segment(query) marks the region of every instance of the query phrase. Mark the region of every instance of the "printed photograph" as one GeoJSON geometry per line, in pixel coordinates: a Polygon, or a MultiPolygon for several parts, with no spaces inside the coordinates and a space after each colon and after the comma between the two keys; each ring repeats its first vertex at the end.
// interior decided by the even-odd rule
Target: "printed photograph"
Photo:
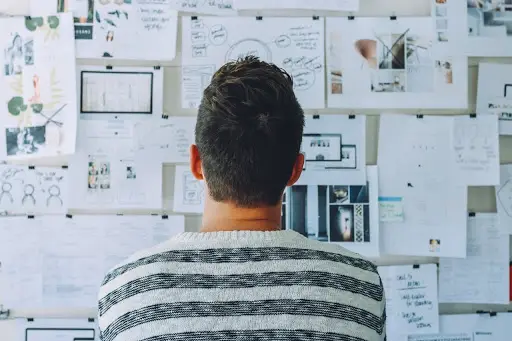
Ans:
{"type": "Polygon", "coordinates": [[[405,40],[407,32],[400,34],[389,34],[377,36],[377,44],[378,62],[379,60],[378,68],[381,70],[386,70],[390,69],[397,70],[401,70],[405,69],[405,49],[406,45],[405,40]]]}
{"type": "Polygon", "coordinates": [[[17,128],[6,128],[6,147],[8,156],[15,155],[25,155],[34,154],[38,152],[40,148],[42,148],[46,142],[46,126],[33,126],[35,127],[17,128]]]}
{"type": "Polygon", "coordinates": [[[446,4],[447,2],[447,0],[435,0],[436,4],[446,4]]]}
{"type": "Polygon", "coordinates": [[[406,82],[407,74],[405,70],[379,70],[376,75],[375,81],[373,82],[371,90],[374,92],[406,92],[406,82]]]}
{"type": "Polygon", "coordinates": [[[364,186],[328,186],[329,194],[329,241],[334,242],[370,242],[370,231],[369,198],[368,185],[364,186]]]}
{"type": "Polygon", "coordinates": [[[446,17],[447,15],[447,7],[443,6],[436,6],[435,8],[435,12],[437,17],[446,17]]]}
{"type": "Polygon", "coordinates": [[[18,33],[13,33],[11,38],[4,50],[4,75],[7,76],[22,74],[23,66],[25,64],[23,39],[18,33]]]}
{"type": "Polygon", "coordinates": [[[471,36],[494,37],[498,38],[512,35],[512,0],[467,0],[468,33],[471,36]]]}
{"type": "Polygon", "coordinates": [[[30,40],[26,40],[24,44],[24,52],[23,50],[24,55],[25,65],[34,65],[34,44],[33,39],[28,39],[30,40]]]}
{"type": "Polygon", "coordinates": [[[321,241],[342,242],[370,242],[370,219],[368,186],[348,186],[344,185],[328,186],[309,186],[302,185],[291,187],[288,191],[288,196],[283,199],[282,228],[291,229],[310,239],[321,241]]]}
{"type": "Polygon", "coordinates": [[[439,252],[440,250],[441,243],[439,239],[430,239],[429,244],[429,248],[430,252],[439,252]]]}
{"type": "Polygon", "coordinates": [[[436,77],[438,81],[438,83],[445,84],[453,84],[453,79],[452,62],[450,61],[444,61],[436,60],[435,63],[436,73],[436,77]]]}
{"type": "Polygon", "coordinates": [[[111,185],[111,173],[110,162],[92,160],[88,162],[88,189],[94,190],[101,189],[110,189],[111,185]]]}
{"type": "Polygon", "coordinates": [[[135,170],[133,166],[127,166],[126,169],[126,178],[129,179],[136,179],[136,174],[135,170]]]}
{"type": "Polygon", "coordinates": [[[331,72],[331,94],[342,94],[343,92],[342,74],[342,70],[334,70],[332,71],[331,72]]]}
{"type": "Polygon", "coordinates": [[[93,23],[94,15],[94,0],[83,0],[79,1],[73,0],[57,0],[57,8],[58,12],[66,12],[70,11],[69,4],[71,1],[73,6],[72,10],[74,17],[74,22],[82,24],[89,23],[93,23]]]}

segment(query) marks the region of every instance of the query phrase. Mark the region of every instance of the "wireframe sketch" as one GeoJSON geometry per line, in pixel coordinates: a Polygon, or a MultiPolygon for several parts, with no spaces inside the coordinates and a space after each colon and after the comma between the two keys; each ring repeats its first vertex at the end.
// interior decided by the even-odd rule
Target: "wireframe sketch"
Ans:
{"type": "Polygon", "coordinates": [[[46,200],[46,206],[63,206],[63,201],[61,197],[61,190],[59,186],[57,185],[51,185],[48,189],[48,196],[46,200]]]}
{"type": "Polygon", "coordinates": [[[512,0],[467,0],[468,36],[494,37],[498,38],[512,35],[512,0]]]}
{"type": "Polygon", "coordinates": [[[22,205],[25,206],[35,206],[36,204],[36,200],[34,196],[35,190],[35,186],[29,183],[23,186],[23,190],[22,205]]]}
{"type": "Polygon", "coordinates": [[[204,193],[203,187],[200,182],[196,179],[194,177],[189,171],[183,175],[183,203],[186,205],[198,205],[202,204],[204,193]]]}
{"type": "Polygon", "coordinates": [[[370,223],[369,186],[348,186],[344,185],[328,186],[310,186],[300,185],[291,187],[283,199],[283,212],[282,225],[289,229],[292,229],[311,239],[329,242],[370,243],[370,223]]]}
{"type": "Polygon", "coordinates": [[[27,181],[29,169],[25,166],[20,166],[0,165],[0,213],[8,213],[11,211],[15,211],[22,203],[23,188],[27,181]]]}
{"type": "Polygon", "coordinates": [[[23,39],[21,35],[17,32],[12,34],[11,39],[7,45],[4,50],[4,74],[7,76],[17,75],[21,74],[23,69],[23,65],[25,64],[23,47],[24,49],[23,39]]]}

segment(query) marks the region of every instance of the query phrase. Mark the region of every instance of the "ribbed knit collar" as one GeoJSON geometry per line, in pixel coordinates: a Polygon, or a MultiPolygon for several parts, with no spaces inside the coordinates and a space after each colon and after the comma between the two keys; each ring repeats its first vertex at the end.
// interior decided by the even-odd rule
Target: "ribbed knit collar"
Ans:
{"type": "Polygon", "coordinates": [[[241,230],[239,231],[204,232],[187,232],[181,233],[172,238],[173,240],[190,242],[201,241],[242,241],[240,240],[249,241],[287,241],[299,239],[305,239],[303,236],[296,232],[291,230],[273,231],[255,231],[241,230]]]}

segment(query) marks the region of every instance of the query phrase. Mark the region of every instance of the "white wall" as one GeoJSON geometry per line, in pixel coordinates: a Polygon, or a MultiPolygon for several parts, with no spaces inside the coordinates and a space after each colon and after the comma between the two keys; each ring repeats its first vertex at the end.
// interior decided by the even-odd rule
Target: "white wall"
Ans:
{"type": "MultiPolygon", "coordinates": [[[[425,16],[430,15],[430,0],[361,0],[361,11],[354,15],[363,16],[425,16]]],[[[164,111],[170,115],[195,115],[194,110],[185,110],[180,108],[180,58],[179,54],[182,37],[178,37],[178,55],[175,61],[165,66],[164,111]]],[[[490,187],[471,187],[469,191],[468,210],[478,212],[496,212],[494,189],[490,187]]],[[[372,165],[376,164],[377,156],[377,151],[379,111],[363,111],[358,113],[371,115],[367,121],[367,164],[372,165]]],[[[483,59],[471,58],[469,72],[469,109],[465,111],[449,111],[439,112],[419,109],[407,111],[411,113],[420,112],[424,113],[447,114],[474,112],[476,99],[477,63],[483,59]]],[[[74,311],[14,311],[14,316],[49,317],[95,317],[95,312],[91,310],[74,311]]],[[[440,313],[467,313],[482,310],[505,311],[512,308],[512,306],[494,306],[463,304],[441,304],[440,313]]],[[[170,213],[172,208],[173,182],[173,166],[164,166],[163,192],[165,209],[170,213]]],[[[18,14],[26,13],[29,0],[0,0],[0,13],[7,12],[18,14]]],[[[436,258],[387,257],[376,260],[377,264],[406,264],[436,262],[436,258]]],[[[500,137],[501,163],[512,163],[512,137],[500,137]]],[[[0,322],[0,341],[9,341],[14,340],[12,322],[0,322]]],[[[191,231],[198,231],[202,219],[197,215],[188,215],[186,219],[186,230],[191,231]]],[[[512,58],[487,58],[488,61],[512,63],[512,58]]],[[[346,113],[350,111],[336,110],[326,110],[317,112],[321,114],[338,113],[346,113]]],[[[321,13],[301,12],[286,13],[290,15],[323,15],[321,13]]],[[[104,65],[104,62],[79,61],[85,63],[104,65]]],[[[94,213],[92,212],[72,212],[76,213],[94,213]]],[[[147,65],[142,62],[136,65],[147,65]]],[[[123,65],[118,63],[113,65],[123,65]]],[[[312,110],[308,114],[313,114],[312,110]]]]}

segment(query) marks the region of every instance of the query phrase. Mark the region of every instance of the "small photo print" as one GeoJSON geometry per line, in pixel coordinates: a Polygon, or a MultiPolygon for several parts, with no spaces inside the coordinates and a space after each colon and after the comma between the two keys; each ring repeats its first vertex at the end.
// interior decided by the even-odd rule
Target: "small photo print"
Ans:
{"type": "Polygon", "coordinates": [[[369,203],[369,198],[368,185],[364,186],[359,185],[357,186],[350,186],[349,193],[350,191],[350,203],[354,204],[369,203]]]}
{"type": "Polygon", "coordinates": [[[330,211],[330,242],[354,242],[354,205],[333,205],[329,207],[330,211]]]}
{"type": "Polygon", "coordinates": [[[408,35],[407,38],[407,63],[408,67],[412,66],[423,65],[432,65],[432,59],[430,54],[430,50],[432,46],[432,41],[430,37],[423,36],[417,35],[408,35]]]}
{"type": "Polygon", "coordinates": [[[435,0],[436,4],[446,4],[447,2],[447,0],[435,0]]]}
{"type": "Polygon", "coordinates": [[[437,18],[438,17],[446,17],[447,15],[447,7],[443,6],[436,6],[435,10],[437,18]]]}
{"type": "Polygon", "coordinates": [[[402,33],[400,34],[392,34],[382,35],[377,37],[377,57],[379,62],[377,67],[381,70],[404,70],[405,68],[406,42],[405,38],[407,33],[402,33]]]}
{"type": "Polygon", "coordinates": [[[17,155],[28,155],[37,153],[42,148],[46,142],[46,126],[33,126],[35,127],[19,128],[6,128],[6,147],[8,156],[17,155]]]}
{"type": "Polygon", "coordinates": [[[436,29],[439,30],[447,30],[448,28],[448,20],[446,19],[437,19],[436,22],[436,29]]]}
{"type": "Polygon", "coordinates": [[[23,38],[17,33],[13,33],[4,51],[4,75],[9,76],[21,74],[25,63],[24,54],[24,49],[23,38]]]}
{"type": "Polygon", "coordinates": [[[341,161],[341,152],[342,138],[341,134],[303,134],[302,151],[305,155],[306,161],[341,161]]]}
{"type": "Polygon", "coordinates": [[[438,31],[437,34],[437,40],[440,42],[448,42],[448,36],[447,32],[443,31],[438,31]]]}
{"type": "Polygon", "coordinates": [[[429,242],[429,248],[430,252],[440,252],[440,244],[441,244],[439,239],[430,239],[429,242]]]}
{"type": "Polygon", "coordinates": [[[349,202],[349,186],[336,185],[334,186],[329,186],[329,203],[334,203],[339,204],[347,202],[349,202]]]}
{"type": "Polygon", "coordinates": [[[450,61],[444,61],[436,60],[435,65],[436,69],[437,79],[440,80],[440,83],[445,84],[453,84],[453,77],[452,62],[450,61]]]}
{"type": "Polygon", "coordinates": [[[26,40],[24,44],[24,55],[25,65],[34,65],[34,44],[33,39],[29,39],[31,40],[26,40]]]}
{"type": "Polygon", "coordinates": [[[136,179],[136,174],[135,170],[133,166],[127,166],[126,169],[126,179],[136,179]]]}
{"type": "Polygon", "coordinates": [[[335,70],[331,71],[331,94],[342,94],[343,92],[342,75],[342,71],[340,70],[335,70]]]}
{"type": "MultiPolygon", "coordinates": [[[[84,24],[89,23],[93,23],[94,5],[94,0],[85,0],[75,1],[77,0],[73,1],[72,0],[73,7],[71,10],[73,13],[75,23],[84,24]]],[[[57,0],[57,12],[66,12],[70,11],[69,4],[71,1],[67,0],[57,0]]],[[[102,3],[102,1],[99,2],[102,3]]]]}
{"type": "Polygon", "coordinates": [[[111,183],[110,184],[111,179],[111,175],[110,162],[100,161],[93,161],[88,161],[88,189],[94,190],[99,189],[110,189],[111,183]]]}
{"type": "Polygon", "coordinates": [[[377,74],[377,80],[371,88],[372,92],[405,92],[406,86],[406,70],[379,70],[377,74]]]}

